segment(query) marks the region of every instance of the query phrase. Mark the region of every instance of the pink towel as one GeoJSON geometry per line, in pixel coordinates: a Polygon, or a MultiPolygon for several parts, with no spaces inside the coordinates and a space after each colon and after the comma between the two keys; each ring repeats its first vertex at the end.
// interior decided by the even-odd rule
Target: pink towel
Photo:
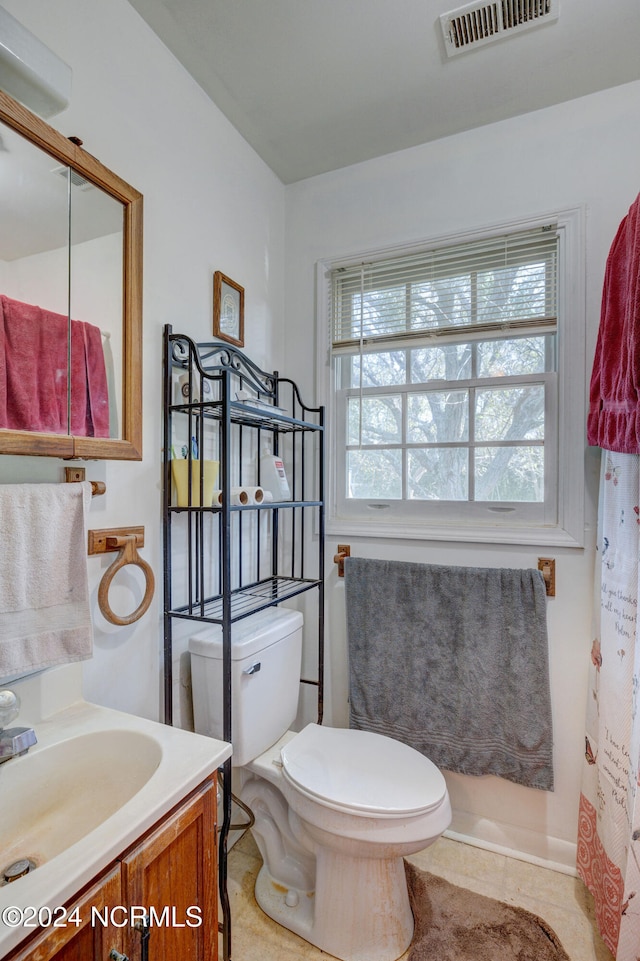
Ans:
{"type": "Polygon", "coordinates": [[[587,425],[588,443],[606,450],[623,453],[640,453],[640,194],[634,202],[619,227],[608,256],[605,273],[599,331],[590,386],[590,401],[587,425]]]}
{"type": "Polygon", "coordinates": [[[109,407],[107,381],[101,332],[96,326],[81,321],[71,320],[72,361],[71,433],[80,436],[109,437],[109,407]]]}
{"type": "Polygon", "coordinates": [[[67,391],[68,375],[67,335],[68,317],[0,295],[0,427],[17,430],[27,430],[101,437],[109,437],[109,410],[107,380],[100,331],[95,326],[76,320],[71,321],[71,425],[68,431],[67,391]]]}

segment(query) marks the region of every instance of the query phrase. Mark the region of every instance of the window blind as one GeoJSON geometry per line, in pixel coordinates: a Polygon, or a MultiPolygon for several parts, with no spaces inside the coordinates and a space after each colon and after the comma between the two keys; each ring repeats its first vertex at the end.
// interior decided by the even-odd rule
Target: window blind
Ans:
{"type": "Polygon", "coordinates": [[[555,224],[544,227],[459,245],[436,248],[405,256],[337,267],[332,270],[332,343],[334,352],[361,350],[366,346],[392,344],[409,339],[437,336],[521,333],[533,329],[554,330],[557,324],[558,233],[555,224]]]}

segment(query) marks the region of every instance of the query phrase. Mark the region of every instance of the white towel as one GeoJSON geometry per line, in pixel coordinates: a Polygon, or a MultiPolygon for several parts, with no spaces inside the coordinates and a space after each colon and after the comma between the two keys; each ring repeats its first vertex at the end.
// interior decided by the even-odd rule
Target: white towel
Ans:
{"type": "Polygon", "coordinates": [[[90,614],[87,571],[86,518],[91,497],[90,482],[67,484],[13,484],[0,486],[0,530],[2,534],[2,546],[0,550],[0,678],[8,679],[59,664],[91,657],[93,646],[93,632],[90,614]]]}

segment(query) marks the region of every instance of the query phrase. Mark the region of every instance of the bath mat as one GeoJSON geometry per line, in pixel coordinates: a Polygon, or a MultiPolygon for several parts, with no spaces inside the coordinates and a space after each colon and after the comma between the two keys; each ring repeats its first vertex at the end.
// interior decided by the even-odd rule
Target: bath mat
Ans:
{"type": "Polygon", "coordinates": [[[405,860],[410,899],[415,919],[415,932],[407,961],[571,961],[552,929],[539,917],[521,908],[512,906],[454,885],[439,877],[420,870],[405,860]]]}

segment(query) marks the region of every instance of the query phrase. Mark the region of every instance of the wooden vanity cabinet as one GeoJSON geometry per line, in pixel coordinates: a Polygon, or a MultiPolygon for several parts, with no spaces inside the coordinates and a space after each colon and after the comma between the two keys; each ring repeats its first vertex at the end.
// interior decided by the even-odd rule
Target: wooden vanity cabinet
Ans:
{"type": "MultiPolygon", "coordinates": [[[[210,782],[186,803],[170,815],[138,845],[121,860],[124,903],[155,909],[155,915],[151,920],[148,948],[150,961],[213,961],[217,958],[217,874],[215,818],[216,812],[216,792],[214,783],[210,782]]],[[[125,929],[124,952],[133,961],[140,957],[140,933],[129,926],[125,929]]]]}
{"type": "Polygon", "coordinates": [[[144,961],[143,932],[131,926],[129,920],[136,922],[146,911],[149,935],[146,946],[148,961],[217,961],[218,955],[216,824],[216,780],[215,775],[202,784],[183,802],[123,854],[115,864],[79,897],[67,905],[67,916],[81,921],[61,927],[42,928],[29,943],[14,950],[5,961],[109,961],[113,949],[132,961],[144,961]],[[114,922],[106,927],[95,921],[95,911],[103,918],[106,910],[114,922]]]}
{"type": "Polygon", "coordinates": [[[69,915],[73,914],[79,919],[79,923],[67,923],[63,926],[42,928],[24,947],[19,947],[9,955],[7,961],[88,961],[92,959],[108,960],[111,949],[122,951],[122,930],[110,927],[106,928],[91,923],[93,908],[101,913],[111,905],[121,903],[120,865],[116,864],[113,868],[100,878],[80,897],[67,907],[69,915]]]}

